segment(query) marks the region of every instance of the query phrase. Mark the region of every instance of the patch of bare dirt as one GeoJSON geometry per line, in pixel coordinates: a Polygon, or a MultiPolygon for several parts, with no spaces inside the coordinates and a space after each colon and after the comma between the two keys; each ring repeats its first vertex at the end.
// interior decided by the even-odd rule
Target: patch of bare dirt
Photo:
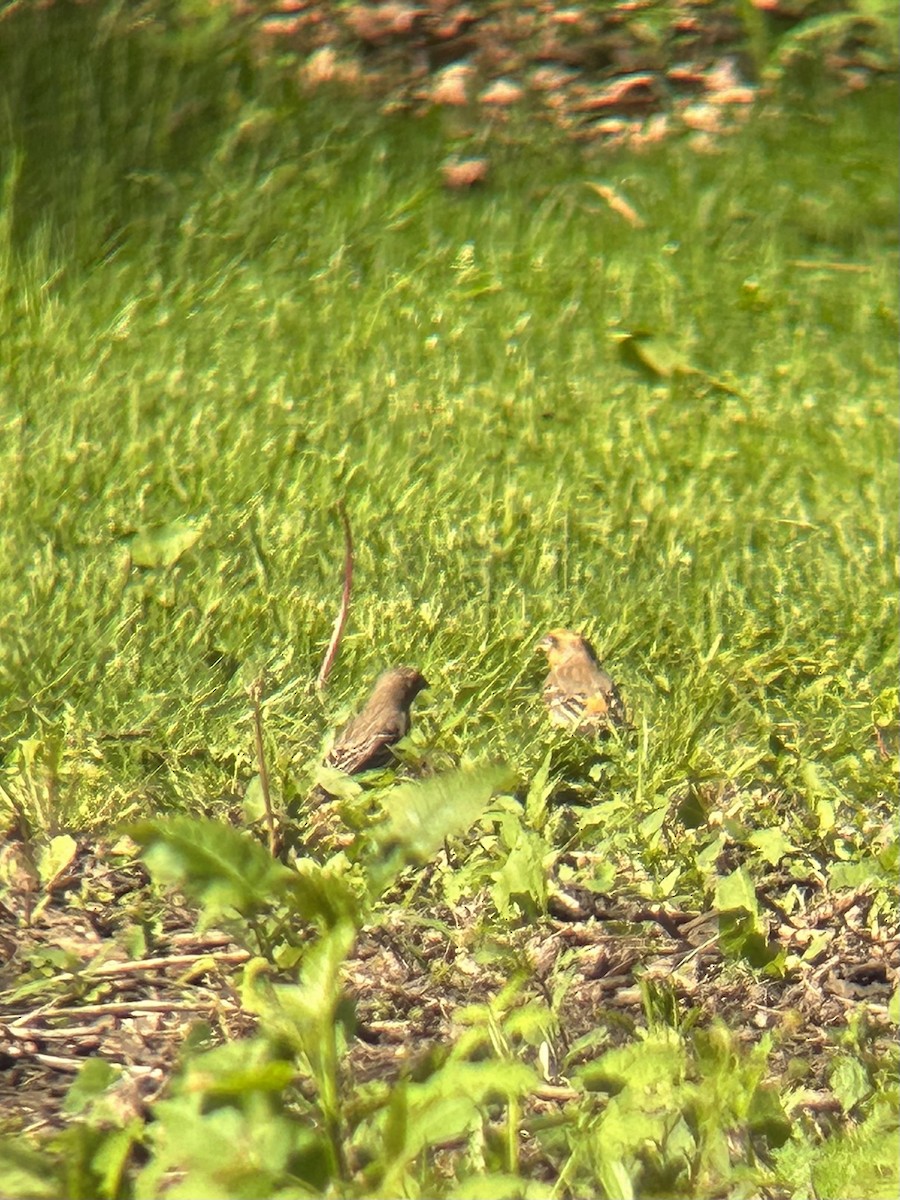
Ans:
{"type": "MultiPolygon", "coordinates": [[[[100,1059],[123,1070],[116,1096],[126,1111],[138,1113],[161,1094],[178,1062],[187,1034],[204,1021],[202,1035],[211,1043],[245,1034],[252,1026],[241,1010],[233,986],[235,969],[250,956],[221,932],[196,933],[196,914],[174,903],[161,904],[140,864],[125,862],[104,847],[94,850],[82,845],[63,876],[42,894],[35,889],[33,875],[23,870],[6,892],[0,912],[0,1105],[8,1124],[34,1131],[66,1123],[60,1104],[74,1077],[89,1059],[100,1059]]],[[[3,856],[22,852],[22,844],[6,842],[3,856]]]]}
{"type": "MultiPolygon", "coordinates": [[[[767,85],[760,76],[762,65],[809,75],[811,65],[843,91],[859,90],[880,74],[896,70],[896,57],[882,26],[838,0],[754,0],[751,8],[734,3],[703,3],[692,0],[661,6],[652,0],[627,0],[606,6],[546,2],[469,4],[443,0],[332,5],[315,0],[279,0],[275,5],[241,0],[238,11],[252,19],[258,54],[297,62],[296,79],[305,91],[332,84],[359,90],[379,100],[386,110],[455,110],[460,131],[470,122],[473,136],[487,127],[501,130],[519,111],[553,135],[588,144],[646,147],[676,132],[687,132],[702,149],[712,137],[738,128],[767,85]],[[845,19],[795,45],[783,40],[819,17],[844,13],[845,19]]],[[[447,185],[464,186],[452,170],[447,185]]]]}
{"type": "MultiPolygon", "coordinates": [[[[805,1108],[812,1116],[841,1110],[827,1083],[839,1032],[864,1011],[874,1050],[893,1041],[886,1010],[900,967],[897,932],[870,920],[871,897],[865,889],[836,897],[812,882],[803,915],[777,916],[779,879],[767,883],[772,917],[770,943],[805,958],[780,979],[722,957],[715,914],[611,902],[590,893],[557,893],[550,916],[511,933],[486,956],[479,908],[435,912],[441,924],[413,924],[402,917],[362,933],[347,969],[347,988],[357,1007],[357,1034],[346,1065],[351,1080],[394,1080],[448,1048],[460,1033],[456,1015],[461,1006],[490,1002],[509,980],[512,961],[527,967],[523,996],[548,1002],[561,970],[571,979],[561,1004],[554,1052],[557,1063],[583,1035],[605,1029],[607,1045],[621,1044],[646,1022],[646,988],[661,990],[702,1025],[720,1017],[749,1045],[769,1029],[777,1032],[772,1074],[802,1066],[805,1108]]],[[[248,1035],[254,1023],[241,1009],[234,979],[249,953],[221,932],[196,933],[196,914],[153,890],[140,866],[117,857],[109,848],[80,847],[61,884],[41,895],[31,886],[9,886],[0,914],[0,1105],[8,1127],[33,1130],[59,1127],[69,1119],[60,1104],[77,1071],[89,1059],[100,1059],[123,1070],[116,1097],[126,1113],[144,1114],[177,1069],[186,1038],[193,1049],[248,1035]]],[[[550,1073],[535,1106],[562,1104],[577,1097],[565,1078],[550,1073]]]]}

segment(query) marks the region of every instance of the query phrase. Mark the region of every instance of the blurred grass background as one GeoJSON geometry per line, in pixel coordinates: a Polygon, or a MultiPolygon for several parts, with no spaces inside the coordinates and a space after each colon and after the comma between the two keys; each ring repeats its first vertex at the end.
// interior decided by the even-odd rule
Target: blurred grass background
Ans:
{"type": "Polygon", "coordinates": [[[488,756],[531,774],[547,748],[532,643],[549,625],[587,629],[622,686],[641,730],[640,782],[627,762],[616,785],[641,806],[660,802],[692,781],[770,781],[813,800],[822,794],[860,814],[893,786],[873,733],[874,713],[890,708],[897,663],[896,83],[888,80],[827,109],[818,100],[760,107],[747,127],[705,155],[678,138],[642,156],[548,145],[527,112],[494,135],[490,184],[465,196],[442,192],[438,173],[453,138],[440,111],[415,120],[327,90],[305,96],[247,54],[240,25],[213,13],[173,35],[164,21],[129,23],[119,8],[60,6],[2,42],[2,128],[0,537],[6,569],[0,597],[0,750],[8,793],[51,825],[97,825],[125,812],[212,806],[254,772],[245,685],[264,666],[271,682],[266,715],[285,782],[316,756],[323,735],[387,663],[412,661],[433,681],[419,721],[423,751],[441,762],[488,756]],[[334,503],[344,497],[354,527],[358,564],[351,621],[326,701],[311,690],[338,603],[342,549],[334,503]],[[678,367],[655,375],[622,352],[636,331],[678,367]],[[614,186],[644,218],[636,229],[598,200],[588,181],[614,186]],[[149,534],[161,546],[159,566],[135,562],[133,536],[149,534]]]}

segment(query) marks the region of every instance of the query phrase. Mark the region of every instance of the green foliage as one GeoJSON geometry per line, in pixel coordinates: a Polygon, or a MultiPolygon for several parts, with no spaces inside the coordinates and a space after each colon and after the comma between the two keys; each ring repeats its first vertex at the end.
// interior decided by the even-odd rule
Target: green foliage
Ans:
{"type": "Polygon", "coordinates": [[[770,965],[778,955],[777,948],[767,945],[764,923],[760,919],[759,907],[753,881],[745,868],[739,868],[727,876],[721,877],[717,884],[714,905],[719,915],[720,934],[724,952],[733,955],[743,955],[753,965],[759,967],[770,965]]]}
{"type": "Polygon", "coordinates": [[[801,1194],[814,1190],[815,1194],[833,1196],[841,1200],[848,1200],[857,1195],[871,1196],[878,1200],[888,1200],[896,1194],[897,1169],[896,1158],[898,1127],[896,1103],[898,1098],[895,1093],[882,1097],[870,1116],[862,1123],[837,1133],[822,1146],[811,1140],[795,1137],[775,1154],[775,1162],[786,1186],[801,1194]]]}
{"type": "Polygon", "coordinates": [[[20,1197],[24,1200],[44,1200],[59,1194],[60,1182],[56,1173],[55,1165],[48,1154],[31,1151],[20,1141],[5,1138],[0,1144],[0,1174],[5,1192],[10,1196],[20,1197]]]}
{"type": "Polygon", "coordinates": [[[572,1155],[566,1174],[573,1192],[615,1196],[662,1195],[681,1196],[714,1194],[731,1175],[738,1159],[745,1163],[740,1173],[746,1181],[767,1179],[767,1172],[755,1165],[752,1146],[782,1146],[791,1128],[774,1092],[763,1081],[769,1047],[767,1038],[747,1055],[723,1026],[715,1026],[707,1033],[698,1030],[689,1038],[663,1027],[628,1046],[610,1051],[579,1070],[578,1077],[590,1092],[606,1092],[611,1097],[598,1116],[587,1118],[571,1131],[572,1155]]]}
{"type": "Polygon", "coordinates": [[[386,855],[395,848],[400,848],[403,862],[420,863],[430,860],[446,839],[466,832],[483,811],[494,792],[512,783],[510,772],[504,768],[475,768],[454,771],[417,783],[402,784],[391,791],[386,821],[375,832],[376,841],[386,855]]]}
{"type": "Polygon", "coordinates": [[[230,910],[246,915],[255,911],[286,891],[293,877],[287,868],[275,861],[265,849],[249,837],[219,822],[185,817],[174,817],[161,821],[146,821],[128,827],[126,831],[145,851],[145,860],[149,869],[164,884],[178,884],[189,890],[193,899],[203,907],[211,921],[230,910]]]}
{"type": "Polygon", "coordinates": [[[149,1197],[164,1194],[180,1197],[200,1194],[225,1200],[229,1197],[297,1196],[304,1189],[320,1191],[329,1177],[329,1150],[320,1133],[289,1117],[282,1094],[293,1072],[288,1060],[275,1058],[269,1045],[262,1039],[250,1039],[212,1051],[193,1060],[171,1098],[160,1102],[155,1109],[157,1118],[152,1131],[153,1159],[136,1175],[135,1197],[149,1197]]]}

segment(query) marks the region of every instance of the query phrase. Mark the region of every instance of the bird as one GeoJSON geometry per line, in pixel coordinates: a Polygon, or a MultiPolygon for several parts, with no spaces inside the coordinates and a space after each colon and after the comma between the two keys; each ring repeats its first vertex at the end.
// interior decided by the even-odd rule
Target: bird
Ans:
{"type": "Polygon", "coordinates": [[[392,747],[410,732],[410,707],[416,696],[429,685],[418,669],[406,666],[398,666],[387,670],[377,678],[371,694],[363,709],[338,731],[333,744],[323,760],[324,765],[351,775],[370,769],[386,766],[392,761],[392,747]]]}
{"type": "Polygon", "coordinates": [[[554,629],[541,638],[535,649],[546,654],[550,670],[543,687],[543,699],[552,723],[578,734],[588,736],[606,733],[613,727],[626,728],[628,723],[625,707],[614,682],[597,660],[596,654],[589,642],[580,634],[566,629],[554,629]]]}

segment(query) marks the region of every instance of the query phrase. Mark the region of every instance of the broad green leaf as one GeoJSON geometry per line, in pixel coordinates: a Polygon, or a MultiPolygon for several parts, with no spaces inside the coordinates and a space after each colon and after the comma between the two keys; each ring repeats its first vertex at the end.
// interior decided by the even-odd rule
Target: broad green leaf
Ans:
{"type": "Polygon", "coordinates": [[[817,933],[812,937],[809,943],[804,950],[800,960],[812,963],[816,961],[833,940],[833,931],[829,930],[824,930],[817,933]]]}
{"type": "MultiPolygon", "coordinates": [[[[204,1088],[207,1095],[219,1097],[232,1096],[240,1096],[253,1091],[272,1092],[282,1092],[296,1076],[296,1069],[293,1064],[285,1061],[274,1060],[230,1072],[223,1072],[209,1078],[204,1088]]],[[[202,1072],[202,1059],[199,1064],[202,1072]]]]}
{"type": "Polygon", "coordinates": [[[142,1119],[134,1118],[122,1129],[112,1130],[105,1134],[102,1144],[95,1154],[91,1164],[98,1177],[101,1200],[116,1200],[124,1194],[122,1181],[131,1160],[131,1152],[136,1143],[141,1142],[144,1127],[142,1119]]]}
{"type": "Polygon", "coordinates": [[[558,1025],[558,1018],[546,1004],[535,1002],[511,1010],[503,1022],[505,1034],[516,1043],[523,1042],[536,1047],[546,1046],[548,1037],[552,1037],[558,1025]]]}
{"type": "Polygon", "coordinates": [[[827,872],[831,886],[838,890],[863,888],[876,885],[880,882],[886,883],[895,881],[893,872],[885,872],[878,859],[864,852],[857,861],[837,862],[830,864],[827,872]]]}
{"type": "MultiPolygon", "coordinates": [[[[540,1079],[536,1071],[524,1062],[509,1060],[493,1061],[469,1062],[451,1061],[421,1086],[423,1096],[435,1095],[454,1096],[461,1094],[480,1104],[501,1100],[519,1099],[527,1095],[535,1087],[540,1085],[540,1079]]],[[[410,1110],[412,1113],[416,1097],[410,1093],[410,1110]]]]}
{"type": "Polygon", "coordinates": [[[293,1064],[278,1055],[271,1042],[259,1035],[224,1044],[193,1055],[186,1062],[183,1073],[175,1085],[176,1093],[211,1093],[220,1097],[237,1096],[255,1091],[270,1092],[285,1087],[295,1073],[293,1064]]]}
{"type": "Polygon", "coordinates": [[[473,1098],[461,1090],[455,1094],[446,1094],[412,1097],[408,1112],[405,1148],[406,1161],[415,1157],[425,1148],[446,1139],[462,1135],[481,1124],[478,1107],[473,1098]]]}
{"type": "Polygon", "coordinates": [[[315,1020],[330,1020],[343,992],[342,976],[343,966],[355,943],[356,931],[350,923],[344,923],[322,935],[311,947],[304,959],[301,967],[299,988],[275,989],[279,995],[291,994],[292,1002],[303,993],[303,1006],[315,1020]]]}
{"type": "Polygon", "coordinates": [[[657,895],[667,898],[671,896],[676,889],[683,872],[681,865],[677,865],[660,880],[657,886],[657,895]]]}
{"type": "Polygon", "coordinates": [[[748,838],[749,843],[758,849],[762,858],[771,865],[776,865],[782,858],[795,853],[795,847],[780,827],[771,827],[753,831],[748,838]]]}
{"type": "MultiPolygon", "coordinates": [[[[521,1062],[491,1060],[479,1063],[451,1061],[422,1084],[406,1083],[405,1144],[385,1178],[380,1194],[396,1195],[407,1164],[428,1147],[472,1132],[481,1127],[483,1107],[487,1104],[522,1098],[540,1084],[539,1076],[532,1068],[521,1062]]],[[[390,1118],[387,1111],[375,1117],[374,1126],[385,1131],[390,1118]]],[[[393,1136],[400,1130],[398,1124],[393,1121],[393,1136]]]]}
{"type": "Polygon", "coordinates": [[[744,908],[735,908],[719,913],[718,921],[719,933],[719,944],[722,951],[729,958],[738,959],[743,957],[752,937],[759,938],[755,915],[748,913],[744,908]]]}
{"type": "Polygon", "coordinates": [[[787,973],[789,957],[787,949],[776,940],[769,940],[764,934],[760,933],[753,937],[745,951],[745,956],[749,964],[754,967],[760,968],[767,977],[775,979],[783,979],[787,973]]]}
{"type": "Polygon", "coordinates": [[[376,840],[385,848],[400,847],[409,862],[426,862],[440,849],[447,838],[467,832],[481,814],[495,792],[513,785],[508,769],[497,767],[476,767],[456,770],[418,782],[404,783],[392,790],[388,800],[388,820],[375,831],[376,840]]]}
{"type": "Polygon", "coordinates": [[[662,1086],[664,1080],[674,1086],[684,1079],[686,1064],[683,1040],[676,1031],[660,1026],[645,1040],[608,1051],[602,1057],[575,1070],[572,1076],[589,1091],[604,1091],[616,1094],[627,1085],[639,1090],[651,1086],[662,1086]]]}
{"type": "Polygon", "coordinates": [[[641,1162],[663,1173],[670,1182],[665,1195],[695,1195],[677,1184],[680,1178],[687,1184],[688,1165],[697,1153],[697,1142],[687,1121],[678,1114],[686,1099],[686,1089],[672,1087],[668,1080],[663,1079],[646,1087],[627,1087],[609,1101],[604,1110],[597,1129],[597,1141],[602,1150],[601,1164],[619,1164],[619,1168],[607,1175],[601,1171],[601,1178],[606,1178],[611,1189],[616,1183],[624,1187],[624,1192],[610,1191],[608,1196],[628,1195],[633,1185],[622,1178],[630,1171],[637,1173],[641,1162]]]}
{"type": "Polygon", "coordinates": [[[296,1077],[296,1064],[281,1056],[269,1039],[257,1036],[219,1046],[208,1052],[190,1057],[183,1074],[175,1079],[168,1098],[155,1106],[152,1139],[153,1157],[137,1180],[135,1194],[149,1198],[172,1193],[158,1181],[170,1171],[184,1179],[178,1194],[188,1200],[190,1196],[235,1197],[253,1197],[282,1194],[277,1190],[289,1160],[300,1146],[314,1152],[309,1165],[321,1178],[321,1157],[316,1165],[315,1144],[308,1143],[308,1132],[301,1123],[284,1116],[283,1092],[296,1077]]]}
{"type": "Polygon", "coordinates": [[[398,1124],[394,1124],[391,1131],[392,1156],[377,1194],[384,1196],[399,1196],[405,1194],[404,1177],[410,1164],[429,1146],[451,1139],[460,1139],[474,1133],[481,1126],[481,1117],[477,1104],[469,1097],[461,1093],[454,1096],[433,1096],[416,1103],[415,1112],[410,1114],[402,1131],[404,1135],[403,1142],[398,1144],[396,1136],[400,1128],[398,1124]]]}
{"type": "Polygon", "coordinates": [[[367,907],[364,900],[357,893],[339,867],[331,863],[322,865],[306,859],[299,861],[285,883],[287,901],[296,915],[306,921],[321,920],[331,927],[347,920],[358,927],[366,920],[367,907]]]}
{"type": "Polygon", "coordinates": [[[552,793],[552,785],[549,781],[553,754],[552,748],[546,754],[541,765],[532,780],[528,790],[525,806],[525,822],[531,828],[541,832],[545,823],[548,806],[549,798],[552,793]]]}
{"type": "Polygon", "coordinates": [[[829,1076],[830,1085],[841,1104],[845,1112],[849,1111],[872,1090],[870,1078],[864,1066],[858,1059],[845,1055],[840,1057],[832,1064],[829,1076]]]}
{"type": "Polygon", "coordinates": [[[336,799],[350,800],[362,793],[362,787],[354,778],[335,768],[319,765],[315,773],[314,782],[317,787],[321,787],[336,799]]]}
{"type": "Polygon", "coordinates": [[[207,1111],[204,1092],[200,1090],[159,1102],[154,1107],[151,1159],[136,1178],[134,1192],[137,1199],[164,1196],[177,1200],[244,1200],[277,1195],[295,1151],[310,1135],[300,1123],[281,1114],[275,1097],[268,1094],[249,1093],[240,1104],[221,1104],[207,1111]]]}
{"type": "Polygon", "coordinates": [[[777,978],[783,972],[785,960],[784,952],[776,942],[769,942],[756,912],[750,912],[744,907],[734,907],[718,912],[719,944],[724,954],[731,958],[742,958],[755,968],[767,968],[770,975],[777,978]]]}
{"type": "Polygon", "coordinates": [[[635,1193],[631,1179],[626,1167],[621,1158],[610,1159],[605,1155],[600,1163],[599,1174],[600,1180],[608,1197],[614,1197],[618,1200],[634,1200],[635,1193]]]}
{"type": "Polygon", "coordinates": [[[201,536],[201,531],[190,522],[185,520],[178,520],[161,526],[150,527],[140,530],[132,536],[129,547],[132,561],[136,566],[146,568],[166,568],[174,565],[185,552],[195,545],[201,536]]]}
{"type": "Polygon", "coordinates": [[[652,845],[656,844],[659,834],[669,815],[669,804],[665,803],[654,809],[639,823],[638,827],[641,837],[652,845]]]}
{"type": "Polygon", "coordinates": [[[819,824],[819,831],[821,835],[830,833],[834,830],[836,823],[835,805],[831,800],[824,797],[819,797],[816,802],[816,813],[819,824]]]}
{"type": "Polygon", "coordinates": [[[268,851],[248,835],[225,824],[208,819],[177,816],[163,819],[143,821],[127,827],[123,830],[144,849],[144,861],[154,877],[165,885],[177,886],[203,906],[207,916],[212,917],[231,909],[247,914],[267,904],[290,888],[293,872],[272,858],[268,851]]]}
{"type": "Polygon", "coordinates": [[[514,904],[526,917],[535,917],[546,912],[547,896],[547,875],[544,862],[551,849],[545,839],[531,830],[520,827],[517,839],[501,868],[492,875],[494,882],[491,893],[499,912],[506,917],[514,904]]]}
{"type": "Polygon", "coordinates": [[[284,1039],[298,1051],[308,1056],[320,1088],[329,1086],[329,1074],[333,1065],[335,1030],[335,1015],[344,997],[343,966],[355,943],[356,929],[348,922],[339,925],[323,934],[310,946],[302,962],[297,984],[270,984],[260,968],[247,976],[243,997],[244,1007],[259,1014],[268,1033],[284,1039]]]}
{"type": "Polygon", "coordinates": [[[38,859],[38,870],[41,881],[45,888],[49,887],[58,876],[70,866],[77,852],[77,844],[74,838],[68,835],[59,835],[54,837],[41,849],[38,859]]]}
{"type": "Polygon", "coordinates": [[[727,876],[718,881],[715,892],[714,909],[720,913],[742,910],[755,917],[758,913],[758,903],[752,879],[744,867],[740,867],[727,876]]]}
{"type": "Polygon", "coordinates": [[[725,837],[721,832],[717,832],[706,845],[697,851],[696,856],[697,865],[700,870],[707,873],[712,873],[725,845],[725,837]]]}
{"type": "Polygon", "coordinates": [[[762,1084],[755,1089],[748,1111],[748,1124],[755,1134],[764,1136],[769,1146],[778,1147],[784,1144],[791,1135],[791,1123],[785,1112],[775,1086],[762,1084]]]}
{"type": "Polygon", "coordinates": [[[82,1112],[94,1099],[103,1094],[108,1087],[120,1077],[121,1071],[101,1058],[91,1058],[86,1061],[68,1090],[62,1102],[62,1111],[71,1114],[82,1112]]]}
{"type": "Polygon", "coordinates": [[[245,824],[250,825],[266,820],[266,809],[264,793],[260,775],[256,774],[252,778],[245,789],[242,807],[245,824]]]}

